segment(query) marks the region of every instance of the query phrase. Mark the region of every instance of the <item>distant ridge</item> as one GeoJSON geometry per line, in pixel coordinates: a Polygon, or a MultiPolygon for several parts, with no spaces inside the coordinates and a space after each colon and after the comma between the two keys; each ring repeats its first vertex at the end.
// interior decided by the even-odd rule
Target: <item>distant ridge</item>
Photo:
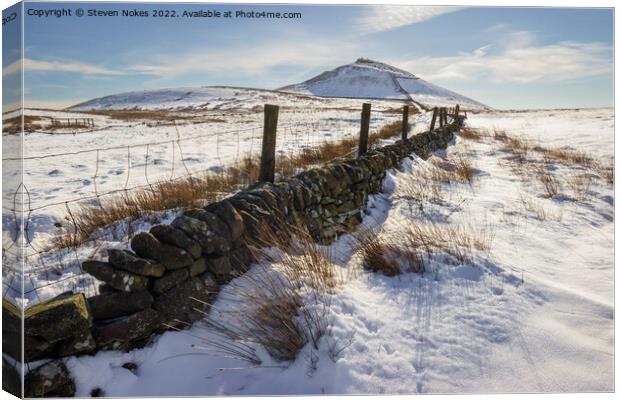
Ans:
{"type": "Polygon", "coordinates": [[[72,106],[66,109],[72,111],[107,110],[220,110],[258,107],[268,101],[284,103],[310,97],[354,98],[358,99],[409,100],[428,107],[437,106],[453,106],[458,103],[465,109],[481,109],[490,108],[485,105],[462,95],[427,82],[408,72],[381,62],[360,58],[355,63],[341,66],[298,84],[286,86],[277,90],[220,86],[187,87],[127,92],[96,98],[72,106]]]}

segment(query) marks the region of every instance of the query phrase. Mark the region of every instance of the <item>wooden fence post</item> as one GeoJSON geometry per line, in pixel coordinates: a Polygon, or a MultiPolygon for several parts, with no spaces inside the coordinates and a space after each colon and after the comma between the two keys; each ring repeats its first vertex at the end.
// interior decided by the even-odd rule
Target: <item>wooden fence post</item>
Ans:
{"type": "Polygon", "coordinates": [[[359,143],[358,150],[358,157],[366,153],[368,149],[368,142],[369,128],[371,109],[371,103],[364,103],[361,116],[361,123],[359,143]]]}
{"type": "Polygon", "coordinates": [[[446,108],[442,107],[440,108],[439,109],[439,126],[440,128],[443,127],[444,121],[444,113],[445,109],[446,108]]]}
{"type": "Polygon", "coordinates": [[[454,116],[454,121],[458,124],[459,116],[460,107],[458,103],[455,107],[454,116]]]}
{"type": "Polygon", "coordinates": [[[433,108],[433,113],[431,121],[430,130],[431,131],[433,131],[435,126],[436,121],[438,112],[438,108],[436,107],[433,108]]]}
{"type": "Polygon", "coordinates": [[[402,128],[402,132],[401,139],[403,140],[407,139],[408,129],[409,131],[408,121],[409,107],[410,106],[406,105],[403,107],[402,128]]]}
{"type": "Polygon", "coordinates": [[[260,166],[259,177],[259,182],[274,182],[275,168],[275,158],[276,136],[278,118],[279,106],[275,105],[265,104],[264,109],[264,121],[262,147],[260,166]]]}

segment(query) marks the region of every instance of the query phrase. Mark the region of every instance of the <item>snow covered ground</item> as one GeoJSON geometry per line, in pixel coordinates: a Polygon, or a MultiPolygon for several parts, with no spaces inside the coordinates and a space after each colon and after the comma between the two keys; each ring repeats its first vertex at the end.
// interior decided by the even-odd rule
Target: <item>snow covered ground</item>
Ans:
{"type": "MultiPolygon", "coordinates": [[[[424,211],[401,195],[419,168],[425,168],[430,161],[405,160],[400,171],[389,172],[384,183],[384,193],[371,196],[369,213],[362,224],[388,235],[401,232],[403,225],[426,224],[432,221],[443,226],[471,226],[473,230],[492,233],[491,249],[475,252],[470,262],[453,264],[440,257],[428,258],[425,274],[406,273],[395,277],[360,271],[333,293],[328,316],[331,328],[321,341],[317,352],[308,344],[293,364],[278,363],[259,350],[262,363],[259,367],[225,357],[200,341],[211,334],[200,322],[186,332],[167,332],[145,348],[127,353],[103,352],[93,356],[71,357],[66,361],[77,382],[77,396],[88,396],[93,388],[101,388],[106,396],[314,394],[448,393],[613,391],[614,344],[613,261],[613,186],[595,177],[582,200],[571,199],[566,186],[556,198],[544,198],[541,185],[533,180],[525,180],[516,173],[507,154],[491,136],[478,142],[457,137],[453,146],[433,159],[463,157],[473,162],[477,176],[473,183],[445,185],[443,202],[425,204],[424,211]],[[135,372],[121,367],[127,361],[137,364],[135,372]],[[343,348],[338,357],[333,357],[333,346],[343,348]]],[[[585,150],[609,163],[613,155],[613,111],[609,109],[505,113],[493,112],[470,115],[469,126],[487,131],[504,128],[509,135],[534,139],[549,147],[569,146],[585,150]]],[[[334,268],[359,270],[359,258],[354,257],[351,237],[343,236],[330,248],[337,255],[334,268]]],[[[242,282],[238,279],[223,290],[212,308],[223,309],[238,301],[233,288],[242,282]]],[[[562,182],[580,171],[578,167],[559,165],[552,171],[562,182]]],[[[212,312],[211,318],[225,318],[212,312]]]]}

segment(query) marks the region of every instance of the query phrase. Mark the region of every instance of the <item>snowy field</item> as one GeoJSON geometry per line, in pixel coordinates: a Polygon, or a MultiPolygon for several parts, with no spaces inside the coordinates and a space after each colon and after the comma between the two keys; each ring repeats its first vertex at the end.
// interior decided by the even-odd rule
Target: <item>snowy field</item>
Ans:
{"type": "MultiPolygon", "coordinates": [[[[81,205],[98,204],[97,197],[121,190],[146,187],[150,184],[208,172],[218,172],[247,156],[260,154],[262,136],[263,112],[259,107],[266,102],[281,104],[278,129],[277,156],[297,154],[305,149],[315,147],[324,142],[358,136],[361,107],[365,100],[349,99],[327,99],[255,90],[223,88],[203,94],[200,101],[194,98],[170,108],[165,99],[177,99],[176,94],[166,90],[166,97],[149,97],[148,109],[165,110],[163,118],[153,120],[149,113],[144,119],[73,111],[25,110],[25,115],[40,117],[41,129],[24,134],[24,183],[27,190],[25,210],[32,210],[28,215],[28,236],[30,240],[26,253],[25,303],[29,304],[47,299],[68,290],[87,290],[90,295],[96,290],[88,276],[77,283],[73,278],[81,273],[78,260],[91,258],[95,251],[102,251],[98,243],[84,246],[74,251],[47,252],[41,257],[34,255],[49,247],[51,239],[72,227],[68,211],[75,213],[81,205]],[[51,131],[48,127],[52,118],[59,120],[93,118],[94,128],[68,128],[51,131]],[[205,95],[210,99],[207,106],[203,101],[205,95]]],[[[401,119],[402,102],[373,100],[371,130],[401,119]]],[[[15,233],[11,220],[14,189],[3,192],[3,248],[10,247],[15,233]]],[[[429,114],[411,117],[415,131],[422,131],[428,127],[429,114]]],[[[16,169],[3,171],[5,182],[18,181],[20,170],[16,169]]],[[[8,134],[4,139],[5,148],[15,147],[20,137],[8,134]]],[[[110,238],[111,242],[103,245],[118,246],[117,238],[110,238]]],[[[19,158],[19,154],[4,154],[5,159],[19,158]]],[[[123,106],[133,109],[136,104],[120,101],[123,106]]],[[[15,246],[4,255],[9,261],[15,246]]],[[[12,290],[11,297],[19,294],[12,290]]]]}
{"type": "MultiPolygon", "coordinates": [[[[468,126],[492,134],[479,140],[456,139],[452,146],[428,160],[405,160],[400,171],[391,171],[384,181],[384,193],[371,196],[369,212],[362,226],[380,230],[382,235],[398,235],[404,225],[436,223],[445,226],[469,226],[492,237],[490,250],[476,252],[469,262],[453,264],[440,257],[427,258],[425,274],[406,273],[393,277],[361,271],[350,236],[344,236],[331,246],[336,268],[359,271],[333,293],[328,315],[330,328],[315,351],[309,344],[291,365],[274,361],[263,351],[258,353],[263,363],[258,367],[227,358],[202,341],[212,333],[200,322],[186,332],[166,332],[145,348],[128,353],[102,352],[94,356],[70,357],[66,363],[76,379],[77,396],[88,396],[91,390],[99,387],[106,396],[317,394],[448,393],[613,391],[614,344],[613,267],[613,186],[595,177],[582,199],[573,198],[566,187],[554,198],[545,197],[540,183],[519,176],[500,143],[492,137],[493,130],[505,130],[508,135],[530,139],[548,147],[568,147],[587,151],[605,163],[613,162],[613,111],[609,109],[588,110],[538,111],[512,113],[490,112],[469,115],[468,126]],[[465,156],[475,166],[475,182],[445,185],[443,201],[426,204],[423,212],[404,192],[418,170],[441,158],[452,159],[465,156]],[[133,371],[120,367],[129,361],[138,367],[133,371]],[[336,358],[333,354],[334,342],[343,348],[336,358]]],[[[216,310],[239,304],[234,287],[242,282],[238,279],[223,289],[212,309],[216,310]]],[[[575,166],[557,165],[552,172],[563,182],[581,171],[575,166]]],[[[224,318],[212,311],[210,318],[224,318]]],[[[264,268],[278,269],[277,263],[264,268]]]]}

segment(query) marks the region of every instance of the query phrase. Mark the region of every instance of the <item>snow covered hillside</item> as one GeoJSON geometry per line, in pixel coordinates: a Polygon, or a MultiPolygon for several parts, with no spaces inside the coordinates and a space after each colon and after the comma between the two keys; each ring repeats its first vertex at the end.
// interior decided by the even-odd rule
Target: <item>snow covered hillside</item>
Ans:
{"type": "MultiPolygon", "coordinates": [[[[227,87],[187,87],[167,89],[127,92],[94,99],[69,107],[66,111],[129,110],[164,110],[185,111],[189,112],[198,111],[243,112],[261,110],[263,105],[267,103],[279,105],[283,107],[304,107],[310,109],[320,107],[333,107],[338,108],[361,107],[362,100],[323,98],[309,95],[258,89],[227,87]]],[[[401,106],[403,102],[388,98],[394,107],[401,106]]]]}
{"type": "MultiPolygon", "coordinates": [[[[605,174],[613,160],[613,111],[609,109],[510,113],[490,112],[469,115],[469,133],[459,133],[450,147],[425,161],[414,157],[386,175],[382,193],[372,196],[361,229],[371,229],[379,235],[401,244],[412,226],[432,232],[464,232],[478,241],[473,245],[458,245],[461,252],[424,251],[419,254],[426,270],[422,275],[406,271],[407,262],[397,260],[404,273],[391,277],[363,270],[354,239],[346,234],[328,248],[335,269],[347,277],[331,294],[326,316],[329,326],[316,349],[308,342],[293,363],[278,362],[258,347],[261,365],[252,365],[218,351],[218,346],[226,341],[204,321],[183,332],[167,332],[142,349],[124,353],[112,351],[66,359],[76,383],[78,396],[87,396],[96,388],[106,396],[201,396],[212,395],[470,393],[516,392],[608,392],[614,390],[614,288],[613,284],[614,208],[613,177],[605,174]],[[468,166],[471,180],[430,182],[424,171],[453,171],[460,165],[468,166]],[[548,180],[557,183],[557,193],[549,197],[548,180]],[[129,362],[136,368],[122,367],[129,362]]],[[[242,276],[223,288],[209,314],[210,321],[225,322],[227,308],[246,309],[248,299],[239,294],[247,283],[242,276]]],[[[255,266],[245,275],[278,273],[281,264],[274,262],[255,266]]]]}
{"type": "Polygon", "coordinates": [[[449,90],[427,82],[408,72],[377,61],[360,58],[356,62],[327,71],[304,82],[283,87],[278,90],[324,97],[364,98],[377,99],[393,99],[412,100],[426,106],[444,106],[451,107],[457,104],[466,109],[485,109],[489,107],[481,103],[449,90]]]}

